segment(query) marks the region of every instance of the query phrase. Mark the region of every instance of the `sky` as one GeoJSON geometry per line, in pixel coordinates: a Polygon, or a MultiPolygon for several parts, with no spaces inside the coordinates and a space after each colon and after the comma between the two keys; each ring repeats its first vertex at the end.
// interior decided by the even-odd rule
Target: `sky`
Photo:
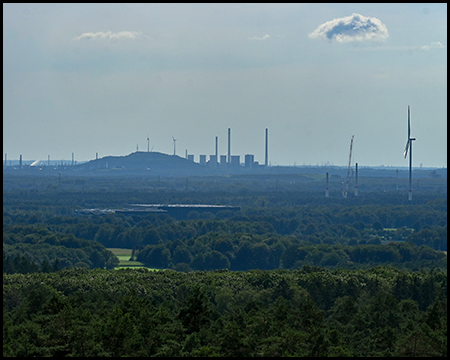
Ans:
{"type": "Polygon", "coordinates": [[[219,156],[228,153],[228,128],[231,128],[231,155],[253,155],[262,165],[265,160],[265,128],[269,129],[269,165],[348,165],[351,139],[354,135],[351,162],[363,166],[409,166],[403,154],[407,140],[408,106],[411,112],[411,137],[417,138],[413,143],[413,167],[447,167],[447,4],[265,4],[4,4],[3,9],[3,151],[8,160],[17,160],[21,154],[24,160],[71,159],[73,153],[76,161],[86,161],[107,156],[124,156],[136,151],[154,151],[171,154],[185,157],[186,151],[198,162],[200,154],[214,155],[217,136],[219,156]]]}

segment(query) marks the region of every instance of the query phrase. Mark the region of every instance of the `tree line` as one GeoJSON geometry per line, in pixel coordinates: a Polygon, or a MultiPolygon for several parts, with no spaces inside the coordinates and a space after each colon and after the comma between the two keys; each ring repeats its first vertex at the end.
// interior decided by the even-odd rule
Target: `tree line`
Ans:
{"type": "Polygon", "coordinates": [[[78,238],[71,234],[63,234],[53,232],[41,226],[26,225],[3,226],[3,273],[27,273],[37,271],[47,272],[65,267],[100,268],[111,269],[118,266],[119,262],[117,257],[100,243],[96,241],[92,241],[78,238]]]}
{"type": "Polygon", "coordinates": [[[378,267],[365,270],[327,270],[320,267],[305,266],[297,270],[251,271],[245,272],[215,271],[179,272],[171,271],[153,272],[146,270],[110,270],[64,269],[49,273],[3,275],[3,356],[271,356],[275,357],[284,356],[447,356],[447,272],[433,270],[416,272],[404,271],[388,267],[378,267]]]}
{"type": "MultiPolygon", "coordinates": [[[[114,214],[100,215],[79,215],[71,208],[59,203],[48,205],[19,197],[8,200],[3,212],[3,249],[4,269],[8,272],[28,270],[19,270],[20,257],[25,257],[37,266],[58,261],[60,267],[73,266],[91,268],[112,268],[118,261],[106,248],[123,248],[134,249],[133,258],[151,267],[187,270],[199,270],[227,268],[235,270],[291,268],[297,268],[306,264],[333,267],[355,268],[386,264],[414,269],[426,266],[445,266],[442,253],[436,253],[430,250],[447,251],[446,199],[436,199],[414,205],[347,205],[265,206],[243,207],[240,212],[223,211],[216,214],[191,212],[186,220],[177,220],[165,214],[131,215],[114,214]]],[[[108,199],[110,194],[96,195],[101,199],[108,199]]],[[[24,269],[28,267],[22,260],[24,269]]],[[[66,203],[63,196],[60,202],[66,203]]]]}

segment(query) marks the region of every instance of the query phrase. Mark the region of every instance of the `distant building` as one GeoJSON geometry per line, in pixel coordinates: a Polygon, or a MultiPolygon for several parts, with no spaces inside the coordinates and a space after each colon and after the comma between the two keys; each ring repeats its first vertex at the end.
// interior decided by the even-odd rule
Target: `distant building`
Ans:
{"type": "Polygon", "coordinates": [[[199,163],[205,165],[206,163],[206,155],[199,155],[199,163]]]}
{"type": "Polygon", "coordinates": [[[252,154],[246,154],[245,157],[245,168],[250,168],[250,169],[254,167],[254,155],[252,154]]]}
{"type": "Polygon", "coordinates": [[[231,161],[230,166],[233,167],[239,167],[240,165],[240,155],[232,155],[231,157],[231,161]]]}
{"type": "Polygon", "coordinates": [[[220,166],[222,167],[226,167],[227,163],[227,155],[220,155],[220,166]]]}
{"type": "Polygon", "coordinates": [[[194,162],[194,155],[192,154],[188,154],[187,157],[188,160],[194,162]]]}
{"type": "Polygon", "coordinates": [[[210,155],[209,165],[214,168],[218,167],[217,166],[217,159],[216,155],[210,155]]]}

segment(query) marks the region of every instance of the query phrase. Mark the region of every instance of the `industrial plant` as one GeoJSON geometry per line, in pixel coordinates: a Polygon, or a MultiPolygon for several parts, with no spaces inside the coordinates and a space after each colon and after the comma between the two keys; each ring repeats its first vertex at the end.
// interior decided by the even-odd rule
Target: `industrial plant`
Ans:
{"type": "MultiPolygon", "coordinates": [[[[330,197],[330,179],[336,182],[338,178],[341,185],[340,193],[342,198],[347,198],[348,193],[352,193],[353,197],[359,197],[359,177],[377,176],[382,177],[396,177],[398,191],[398,178],[409,178],[408,195],[408,200],[412,201],[412,144],[415,138],[411,137],[410,110],[408,105],[408,114],[407,141],[404,153],[405,158],[409,155],[409,169],[374,167],[365,167],[359,168],[357,162],[352,167],[352,158],[354,135],[350,138],[350,148],[347,166],[320,165],[314,166],[269,166],[269,129],[265,127],[265,140],[264,163],[256,162],[254,154],[246,154],[242,155],[232,154],[231,128],[228,128],[227,154],[219,154],[219,138],[215,135],[215,152],[209,155],[205,154],[191,154],[186,149],[184,157],[178,156],[176,152],[176,138],[172,135],[173,147],[173,154],[166,154],[155,151],[150,146],[150,140],[147,133],[147,151],[140,151],[136,145],[136,151],[124,156],[110,156],[100,157],[96,152],[94,160],[78,163],[73,152],[71,160],[51,160],[49,154],[47,160],[25,160],[21,153],[18,159],[10,160],[5,152],[3,172],[8,173],[12,171],[31,172],[44,175],[57,171],[59,175],[67,173],[84,176],[140,176],[144,178],[203,176],[221,176],[250,174],[255,175],[306,174],[323,174],[325,198],[330,197]]],[[[446,169],[421,168],[415,170],[415,178],[436,177],[446,177],[446,169]]]]}
{"type": "MultiPolygon", "coordinates": [[[[232,155],[231,150],[231,128],[228,128],[228,151],[226,155],[219,155],[218,150],[218,136],[215,137],[215,154],[211,154],[207,160],[207,154],[199,154],[198,163],[202,165],[206,165],[212,168],[219,168],[223,169],[230,168],[235,168],[243,167],[248,169],[265,168],[269,167],[268,158],[268,128],[265,129],[265,160],[264,164],[260,164],[259,162],[254,160],[254,154],[245,154],[242,160],[240,155],[232,155]]],[[[186,149],[185,159],[195,162],[195,154],[188,154],[186,149]]],[[[173,137],[174,145],[174,156],[175,154],[175,140],[173,137]]]]}
{"type": "MultiPolygon", "coordinates": [[[[207,154],[199,154],[197,162],[194,154],[188,154],[187,149],[185,153],[185,159],[191,162],[207,166],[213,169],[238,169],[242,167],[248,169],[265,168],[269,167],[268,152],[268,128],[265,129],[265,160],[264,164],[259,164],[259,162],[254,160],[254,154],[245,154],[241,159],[241,155],[231,155],[231,128],[228,128],[228,153],[225,155],[219,155],[218,150],[218,136],[215,137],[215,154],[211,154],[208,159],[207,154]]],[[[40,160],[24,161],[21,154],[18,162],[7,158],[7,154],[5,152],[4,168],[8,168],[23,169],[27,167],[66,167],[81,166],[83,163],[78,164],[73,153],[72,151],[72,161],[63,160],[55,161],[50,161],[50,155],[48,155],[47,161],[40,160]]],[[[172,135],[173,147],[173,156],[176,157],[176,138],[172,135]]],[[[147,153],[153,153],[153,149],[150,150],[149,136],[147,134],[147,153]]],[[[95,161],[99,161],[98,152],[96,152],[95,161]]],[[[136,146],[136,153],[140,153],[138,145],[136,146]]]]}

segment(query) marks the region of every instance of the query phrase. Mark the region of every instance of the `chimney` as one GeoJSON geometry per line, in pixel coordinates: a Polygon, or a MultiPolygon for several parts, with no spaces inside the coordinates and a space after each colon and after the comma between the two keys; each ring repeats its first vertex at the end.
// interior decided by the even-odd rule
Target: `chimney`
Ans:
{"type": "Polygon", "coordinates": [[[231,162],[231,128],[228,128],[228,157],[227,161],[229,165],[231,162]]]}
{"type": "Polygon", "coordinates": [[[217,167],[218,165],[218,158],[219,160],[218,153],[218,138],[216,135],[215,140],[215,151],[216,163],[214,167],[217,167]]]}
{"type": "Polygon", "coordinates": [[[268,165],[268,128],[266,128],[265,131],[265,166],[267,169],[268,165]]]}

